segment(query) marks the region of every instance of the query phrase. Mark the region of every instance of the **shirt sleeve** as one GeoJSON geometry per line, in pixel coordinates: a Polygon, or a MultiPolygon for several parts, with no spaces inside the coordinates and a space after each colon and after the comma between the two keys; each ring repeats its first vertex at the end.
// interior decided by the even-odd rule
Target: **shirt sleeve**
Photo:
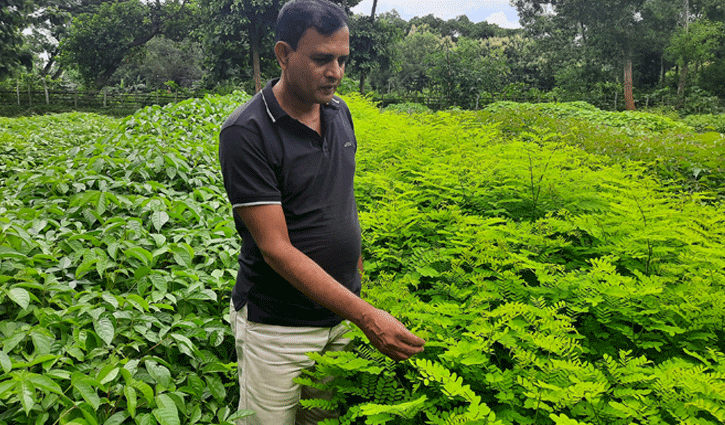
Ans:
{"type": "Polygon", "coordinates": [[[219,138],[219,156],[225,190],[232,207],[272,204],[281,204],[281,195],[277,178],[268,158],[261,137],[244,127],[234,125],[224,128],[221,132],[219,138]]]}

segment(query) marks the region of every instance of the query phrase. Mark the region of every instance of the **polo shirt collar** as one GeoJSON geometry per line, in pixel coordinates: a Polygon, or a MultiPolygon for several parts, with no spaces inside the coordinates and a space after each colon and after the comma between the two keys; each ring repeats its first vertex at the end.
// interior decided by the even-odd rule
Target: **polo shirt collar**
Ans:
{"type": "MultiPolygon", "coordinates": [[[[272,87],[279,81],[279,77],[275,79],[269,80],[261,92],[267,115],[268,115],[273,123],[275,123],[280,119],[284,117],[290,117],[288,113],[284,111],[278,102],[273,92],[272,87]]],[[[323,115],[328,116],[335,113],[339,108],[340,104],[340,100],[333,97],[331,101],[324,104],[322,104],[323,110],[323,115]]]]}

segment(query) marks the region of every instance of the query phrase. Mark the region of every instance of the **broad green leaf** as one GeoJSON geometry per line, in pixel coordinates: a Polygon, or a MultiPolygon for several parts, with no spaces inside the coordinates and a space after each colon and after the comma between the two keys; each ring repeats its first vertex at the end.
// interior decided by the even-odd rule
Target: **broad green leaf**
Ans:
{"type": "Polygon", "coordinates": [[[170,248],[174,259],[176,263],[186,268],[191,267],[192,264],[193,250],[190,253],[189,250],[182,246],[175,246],[170,248]]]}
{"type": "Polygon", "coordinates": [[[0,350],[0,366],[6,374],[10,372],[12,369],[12,362],[10,358],[5,352],[0,350]]]}
{"type": "Polygon", "coordinates": [[[170,336],[178,343],[177,345],[179,349],[182,353],[187,355],[193,359],[194,355],[195,346],[190,339],[180,334],[176,333],[171,333],[170,336]]]}
{"type": "Polygon", "coordinates": [[[49,378],[45,376],[36,374],[30,374],[26,378],[35,385],[35,387],[45,391],[54,393],[59,394],[63,393],[61,388],[56,382],[49,378]]]}
{"type": "Polygon", "coordinates": [[[88,403],[80,403],[79,406],[82,414],[89,425],[99,425],[98,419],[96,415],[97,407],[92,406],[88,403]]]}
{"type": "Polygon", "coordinates": [[[127,384],[124,388],[124,394],[126,401],[126,407],[131,417],[135,417],[136,415],[137,397],[135,389],[130,385],[127,384]]]}
{"type": "Polygon", "coordinates": [[[103,424],[104,425],[121,425],[129,416],[129,414],[125,412],[121,411],[114,414],[107,419],[103,424]]]}
{"type": "Polygon", "coordinates": [[[168,277],[155,273],[149,276],[154,288],[162,294],[166,294],[168,290],[168,277]]]}
{"type": "Polygon", "coordinates": [[[223,343],[225,336],[226,336],[225,331],[219,330],[214,330],[209,336],[209,340],[213,347],[217,347],[223,343]]]}
{"type": "Polygon", "coordinates": [[[115,335],[115,329],[113,324],[111,320],[107,317],[103,317],[98,320],[94,321],[94,329],[96,333],[106,344],[110,346],[115,335]]]}
{"type": "Polygon", "coordinates": [[[39,355],[34,358],[33,358],[31,362],[27,363],[27,367],[29,367],[29,368],[38,364],[56,361],[59,357],[60,356],[56,355],[48,353],[48,354],[39,355]]]}
{"type": "Polygon", "coordinates": [[[134,380],[131,384],[133,387],[141,392],[148,403],[152,403],[154,398],[154,390],[147,384],[141,381],[134,380]]]}
{"type": "Polygon", "coordinates": [[[149,308],[149,306],[145,299],[138,295],[134,294],[129,294],[125,299],[140,311],[143,312],[147,312],[149,308]]]}
{"type": "Polygon", "coordinates": [[[29,306],[30,300],[30,295],[28,291],[22,288],[11,288],[6,292],[9,298],[17,304],[23,309],[25,309],[29,306]]]}
{"type": "Polygon", "coordinates": [[[97,392],[87,378],[82,376],[80,377],[74,377],[72,382],[72,386],[80,393],[84,400],[96,409],[100,406],[100,399],[97,392]]]}
{"type": "MultiPolygon", "coordinates": [[[[154,240],[155,242],[157,247],[162,248],[168,239],[163,234],[155,233],[154,233],[150,235],[154,240]]],[[[155,250],[153,254],[155,258],[157,256],[158,256],[157,252],[155,250]]]]}
{"type": "Polygon", "coordinates": [[[8,352],[12,352],[19,343],[25,339],[27,334],[19,331],[6,338],[2,342],[4,351],[8,352]]]}
{"type": "Polygon", "coordinates": [[[180,425],[180,421],[176,405],[168,395],[164,394],[161,394],[156,397],[157,407],[152,412],[155,418],[156,418],[160,425],[180,425]]]}
{"type": "Polygon", "coordinates": [[[124,369],[130,372],[131,375],[135,375],[138,369],[138,365],[140,364],[140,360],[138,359],[124,359],[125,363],[123,366],[124,369]]]}
{"type": "Polygon", "coordinates": [[[11,389],[15,388],[18,383],[17,381],[10,379],[9,379],[2,382],[0,382],[0,399],[5,397],[5,394],[9,392],[11,389]]]}
{"type": "Polygon", "coordinates": [[[251,416],[255,414],[255,412],[251,410],[239,410],[224,419],[227,421],[233,423],[239,419],[246,417],[251,416]]]}
{"type": "Polygon", "coordinates": [[[101,296],[103,300],[110,304],[116,309],[119,307],[119,303],[115,296],[113,295],[109,292],[104,292],[101,296]]]}
{"type": "Polygon", "coordinates": [[[150,414],[146,413],[138,415],[135,419],[136,419],[136,425],[156,425],[157,422],[153,419],[155,418],[150,414]]]}
{"type": "Polygon", "coordinates": [[[18,384],[19,394],[17,394],[20,399],[21,403],[26,414],[27,415],[35,404],[36,400],[35,388],[31,382],[27,380],[23,379],[18,384]]]}
{"type": "Polygon", "coordinates": [[[116,242],[110,242],[107,247],[107,252],[110,257],[115,260],[117,259],[118,250],[120,249],[120,244],[116,242]]]}
{"type": "Polygon", "coordinates": [[[140,260],[144,265],[149,266],[153,260],[153,256],[150,252],[145,249],[141,247],[133,247],[123,251],[127,258],[135,258],[140,260]]]}
{"type": "Polygon", "coordinates": [[[32,229],[35,234],[39,233],[47,226],[48,222],[49,221],[45,220],[41,219],[42,220],[33,220],[32,225],[32,229]]]}
{"type": "Polygon", "coordinates": [[[10,247],[2,245],[0,245],[0,258],[12,258],[18,260],[23,260],[27,257],[26,256],[14,249],[10,247]]]}
{"type": "Polygon", "coordinates": [[[96,211],[98,215],[103,216],[105,213],[108,207],[109,203],[109,201],[105,193],[101,192],[98,198],[97,204],[96,211]]]}
{"type": "MultiPolygon", "coordinates": [[[[207,374],[216,372],[227,373],[230,371],[230,367],[224,363],[218,362],[212,362],[206,365],[202,369],[203,374],[207,374]]],[[[237,366],[233,366],[234,368],[237,366]]]]}
{"type": "Polygon", "coordinates": [[[149,274],[152,270],[150,267],[146,266],[142,266],[135,269],[134,274],[134,278],[135,280],[139,280],[143,278],[149,274]]]}
{"type": "Polygon", "coordinates": [[[202,411],[200,406],[199,405],[195,405],[191,411],[188,418],[190,424],[193,424],[198,423],[202,416],[202,411]]]}
{"type": "Polygon", "coordinates": [[[82,214],[87,221],[92,225],[96,223],[98,221],[98,217],[96,212],[92,210],[88,209],[83,209],[82,214]]]}
{"type": "Polygon", "coordinates": [[[120,372],[120,368],[114,364],[110,364],[103,367],[99,372],[97,378],[102,385],[104,385],[112,381],[117,377],[120,372]]]}
{"type": "Polygon", "coordinates": [[[35,423],[35,425],[42,425],[46,424],[47,420],[49,419],[50,415],[48,412],[41,412],[37,417],[35,423]]]}
{"type": "Polygon", "coordinates": [[[94,258],[89,256],[84,256],[84,260],[78,267],[75,273],[76,279],[79,279],[95,268],[96,263],[99,261],[98,258],[94,258]]]}
{"type": "Polygon", "coordinates": [[[62,269],[66,269],[72,265],[72,261],[69,257],[65,256],[59,260],[59,267],[62,269]]]}
{"type": "Polygon", "coordinates": [[[207,388],[215,399],[222,401],[226,398],[226,390],[220,378],[216,376],[212,375],[210,376],[205,376],[204,378],[207,384],[207,388]]]}
{"type": "Polygon", "coordinates": [[[147,370],[157,383],[159,385],[164,388],[168,388],[171,384],[172,380],[171,375],[169,371],[166,367],[155,362],[156,361],[148,360],[145,362],[147,370]]]}
{"type": "Polygon", "coordinates": [[[32,340],[35,347],[36,354],[40,355],[49,354],[51,350],[51,346],[54,341],[53,335],[51,333],[49,336],[49,331],[42,329],[36,329],[31,332],[30,336],[32,340]]]}
{"type": "Polygon", "coordinates": [[[151,221],[153,225],[158,233],[164,225],[169,221],[169,215],[164,211],[154,211],[151,215],[151,221]]]}

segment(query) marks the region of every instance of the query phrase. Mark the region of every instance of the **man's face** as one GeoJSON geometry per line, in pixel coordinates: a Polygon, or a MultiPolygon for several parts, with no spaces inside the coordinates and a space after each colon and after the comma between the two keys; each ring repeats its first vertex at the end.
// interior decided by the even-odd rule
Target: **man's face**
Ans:
{"type": "Polygon", "coordinates": [[[313,28],[308,28],[298,43],[297,50],[290,53],[288,65],[286,71],[288,79],[296,96],[304,103],[325,103],[330,101],[343,77],[346,62],[349,56],[349,31],[346,26],[328,36],[323,35],[313,28]]]}

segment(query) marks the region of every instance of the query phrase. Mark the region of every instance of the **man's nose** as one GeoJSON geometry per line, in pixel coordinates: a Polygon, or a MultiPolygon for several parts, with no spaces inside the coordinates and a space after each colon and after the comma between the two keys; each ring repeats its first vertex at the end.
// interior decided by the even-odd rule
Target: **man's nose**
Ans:
{"type": "Polygon", "coordinates": [[[340,80],[344,77],[345,64],[340,65],[337,61],[331,61],[331,63],[326,69],[326,75],[328,78],[332,78],[340,80]]]}

